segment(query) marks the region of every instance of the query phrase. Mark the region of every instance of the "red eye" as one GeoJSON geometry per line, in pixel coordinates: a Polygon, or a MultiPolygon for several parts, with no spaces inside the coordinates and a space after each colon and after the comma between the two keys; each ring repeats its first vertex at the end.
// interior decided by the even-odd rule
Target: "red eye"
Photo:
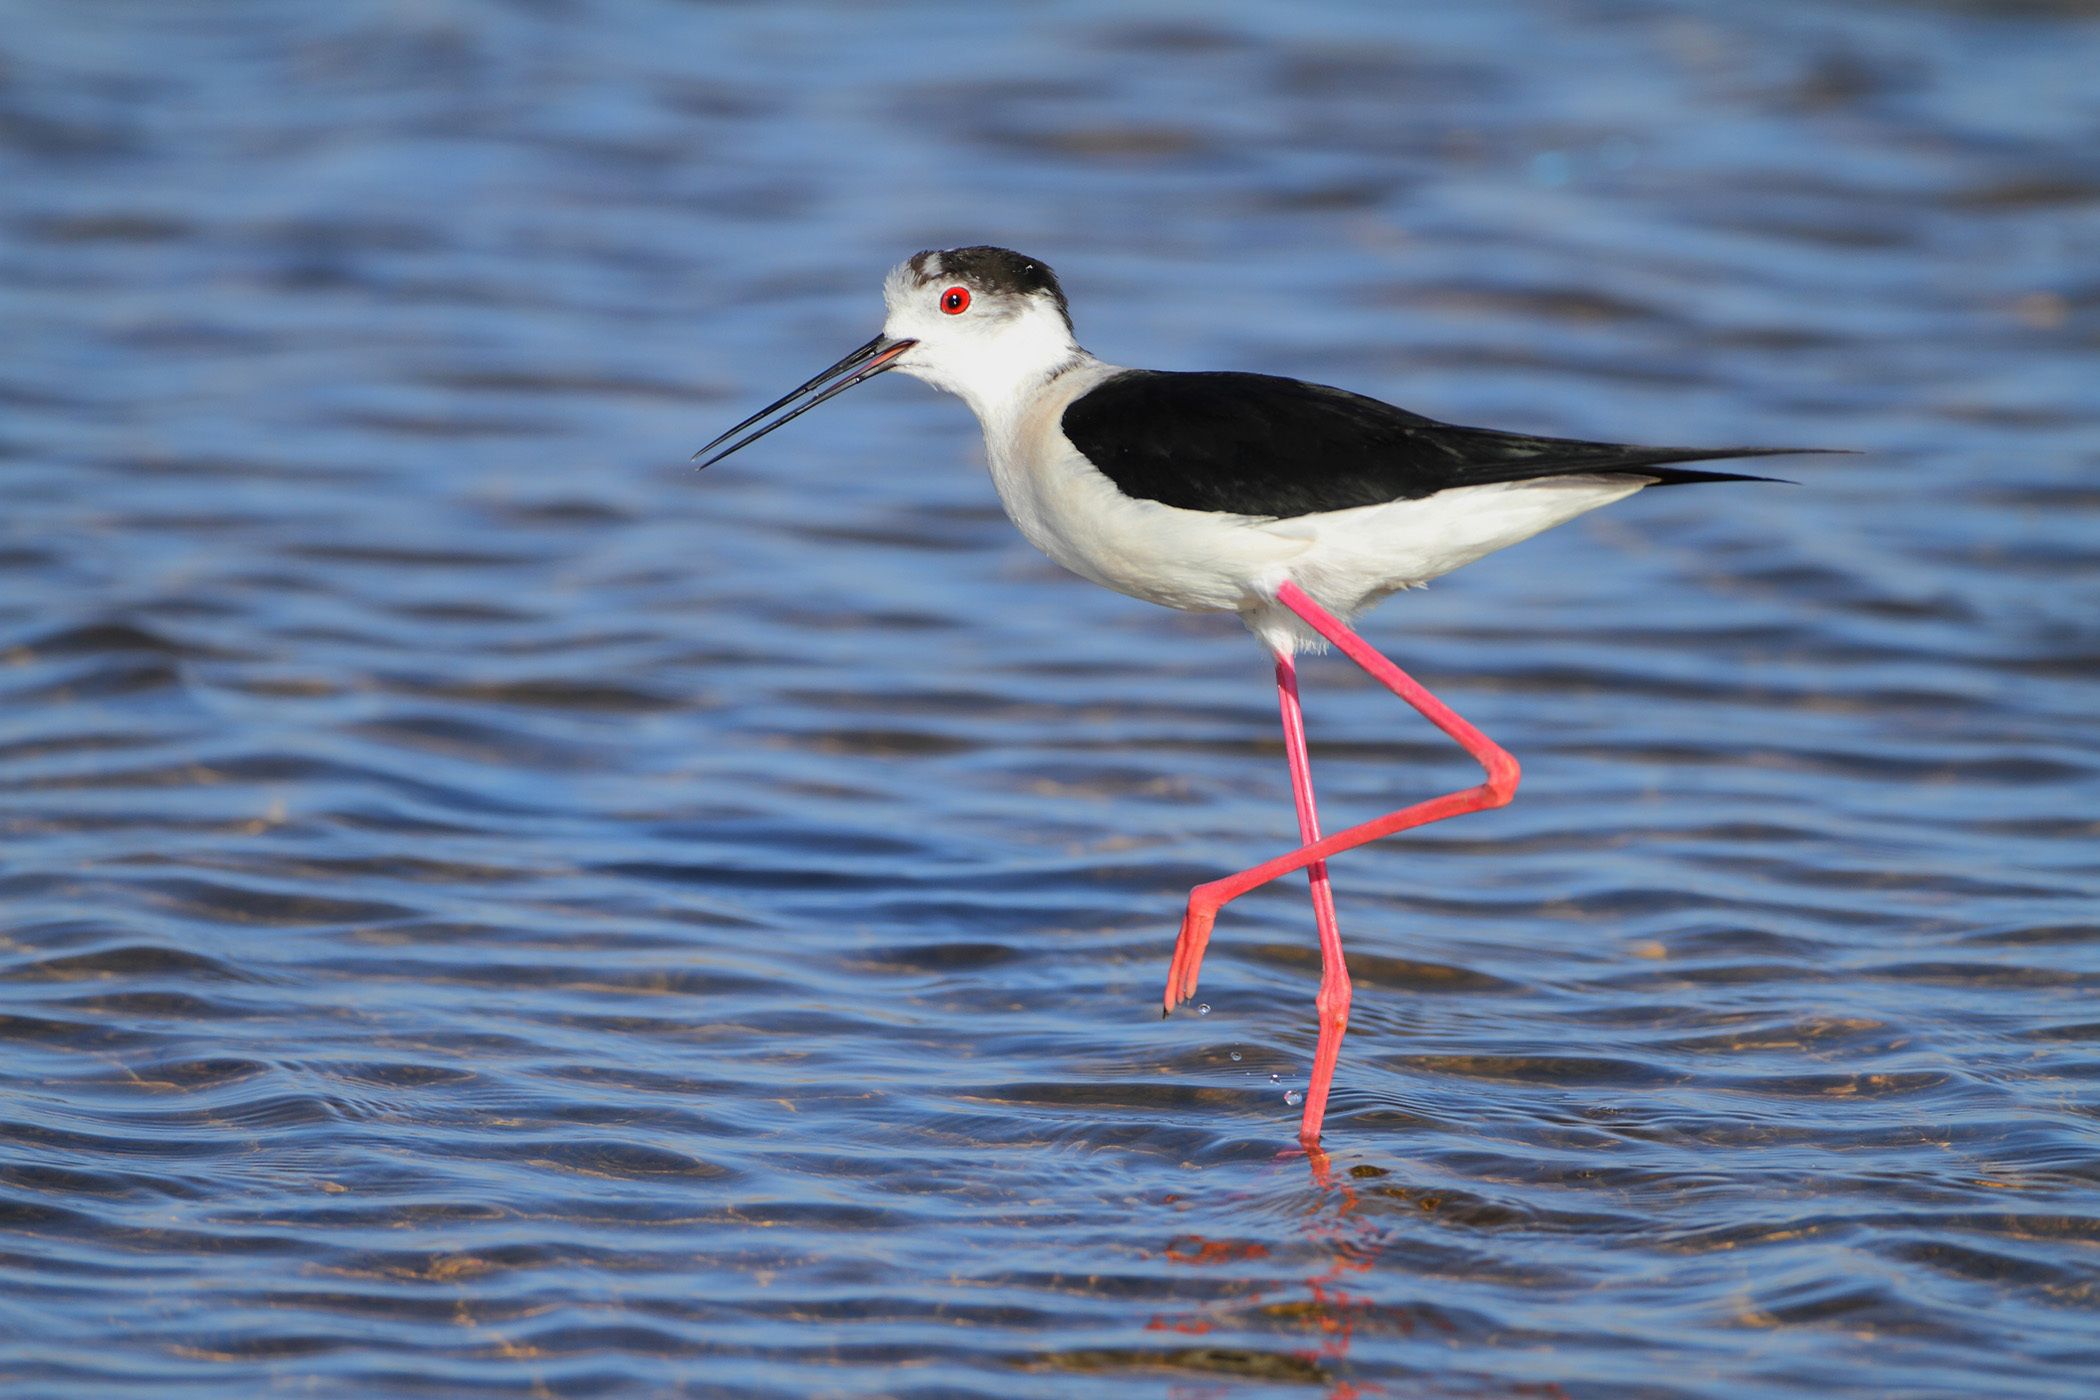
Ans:
{"type": "Polygon", "coordinates": [[[960,314],[970,306],[971,295],[967,287],[955,286],[945,290],[940,299],[940,306],[943,312],[950,315],[960,314]]]}

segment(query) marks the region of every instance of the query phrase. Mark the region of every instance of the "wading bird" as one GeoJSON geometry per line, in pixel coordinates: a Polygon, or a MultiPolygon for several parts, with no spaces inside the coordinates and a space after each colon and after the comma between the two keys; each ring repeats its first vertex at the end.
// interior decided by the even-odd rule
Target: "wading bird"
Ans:
{"type": "Polygon", "coordinates": [[[1273,655],[1301,846],[1191,891],[1167,978],[1165,1011],[1191,998],[1212,925],[1225,902],[1300,868],[1308,873],[1322,959],[1316,1052],[1301,1118],[1300,1141],[1315,1150],[1352,997],[1326,866],[1329,856],[1399,831],[1509,803],[1519,780],[1517,761],[1364,641],[1347,622],[1378,601],[1652,485],[1766,479],[1672,465],[1805,450],[1657,448],[1540,437],[1445,424],[1345,390],[1261,374],[1165,372],[1125,368],[1100,361],[1076,344],[1067,299],[1048,265],[1007,249],[979,246],[917,253],[886,278],[883,332],[695,453],[707,467],[856,384],[896,369],[963,398],[981,422],[994,486],[1009,517],[1032,544],[1068,570],[1113,590],[1179,610],[1236,613],[1273,655]],[[1484,769],[1486,781],[1321,837],[1309,769],[1293,656],[1330,643],[1460,745],[1484,769]]]}

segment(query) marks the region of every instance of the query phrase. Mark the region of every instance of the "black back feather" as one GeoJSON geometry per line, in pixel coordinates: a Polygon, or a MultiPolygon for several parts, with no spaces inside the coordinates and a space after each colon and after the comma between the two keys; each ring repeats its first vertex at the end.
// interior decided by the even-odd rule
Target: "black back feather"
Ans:
{"type": "Polygon", "coordinates": [[[1115,375],[1068,405],[1061,423],[1069,439],[1126,495],[1185,509],[1284,518],[1427,496],[1456,487],[1561,476],[1604,474],[1639,475],[1663,484],[1768,478],[1674,467],[1673,463],[1785,454],[1816,449],[1726,448],[1657,448],[1523,435],[1447,424],[1347,391],[1286,378],[1233,372],[1181,373],[1134,370],[1115,375]]]}

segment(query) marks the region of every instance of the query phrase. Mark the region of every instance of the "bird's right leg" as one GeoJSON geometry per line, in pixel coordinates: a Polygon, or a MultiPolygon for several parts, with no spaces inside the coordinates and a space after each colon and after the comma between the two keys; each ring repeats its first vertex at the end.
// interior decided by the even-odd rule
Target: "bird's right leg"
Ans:
{"type": "Polygon", "coordinates": [[[1412,805],[1302,846],[1254,867],[1191,890],[1163,1002],[1166,1010],[1194,996],[1202,956],[1219,909],[1234,898],[1293,871],[1322,863],[1333,855],[1391,834],[1455,816],[1507,805],[1517,788],[1521,770],[1512,756],[1449,708],[1291,582],[1284,583],[1276,598],[1338,649],[1459,744],[1486,772],[1484,784],[1412,805]]]}
{"type": "MultiPolygon", "coordinates": [[[[1308,843],[1320,840],[1318,817],[1310,775],[1304,727],[1294,664],[1289,656],[1278,656],[1276,666],[1279,706],[1301,842],[1308,843]]],[[[1193,927],[1185,920],[1170,967],[1169,994],[1163,1013],[1194,992],[1197,972],[1206,947],[1210,924],[1193,927]],[[1187,993],[1176,999],[1172,991],[1186,982],[1187,993]]],[[[1310,890],[1324,955],[1331,940],[1338,951],[1339,947],[1332,891],[1324,860],[1308,865],[1310,890]]]]}

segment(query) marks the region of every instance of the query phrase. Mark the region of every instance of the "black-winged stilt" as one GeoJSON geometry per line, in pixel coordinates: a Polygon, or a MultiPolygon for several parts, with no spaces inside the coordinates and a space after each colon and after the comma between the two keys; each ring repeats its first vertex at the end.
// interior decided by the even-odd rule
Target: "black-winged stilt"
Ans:
{"type": "Polygon", "coordinates": [[[1066,297],[1048,265],[1007,249],[983,246],[918,253],[887,276],[885,328],[874,339],[693,454],[709,466],[844,390],[894,368],[963,398],[981,422],[992,476],[1005,511],[1028,540],[1071,572],[1134,597],[1182,610],[1237,613],[1273,655],[1301,846],[1191,892],[1167,979],[1165,1010],[1191,998],[1213,922],[1224,903],[1294,870],[1307,870],[1322,955],[1318,1038],[1299,1136],[1315,1149],[1352,997],[1326,866],[1327,857],[1394,832],[1508,803],[1519,781],[1517,761],[1361,639],[1346,621],[1378,601],[1651,485],[1767,479],[1679,467],[1678,463],[1815,450],[1762,448],[1676,449],[1547,438],[1444,424],[1344,390],[1252,373],[1171,373],[1123,368],[1100,361],[1076,344],[1066,297]],[[1315,810],[1293,656],[1331,643],[1457,743],[1486,770],[1483,784],[1410,805],[1323,839],[1315,810]]]}

